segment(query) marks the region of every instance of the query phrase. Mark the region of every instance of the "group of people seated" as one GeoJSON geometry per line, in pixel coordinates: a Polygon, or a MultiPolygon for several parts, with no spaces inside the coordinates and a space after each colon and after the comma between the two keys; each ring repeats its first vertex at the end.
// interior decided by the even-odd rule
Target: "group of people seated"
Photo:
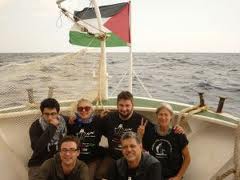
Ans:
{"type": "Polygon", "coordinates": [[[117,110],[97,115],[94,111],[92,103],[86,99],[80,99],[77,104],[76,112],[72,115],[67,117],[60,114],[60,105],[54,98],[48,98],[42,101],[40,107],[41,113],[41,117],[33,122],[29,131],[31,145],[33,153],[28,163],[29,170],[28,172],[29,180],[96,180],[100,179],[117,180],[178,180],[182,179],[190,163],[190,156],[188,148],[188,141],[182,127],[178,126],[172,126],[171,122],[173,115],[173,108],[168,104],[161,104],[156,111],[156,124],[152,123],[140,114],[134,111],[133,95],[127,91],[122,91],[117,98],[117,110]],[[106,136],[108,143],[108,147],[101,147],[100,143],[102,136],[106,136]]]}

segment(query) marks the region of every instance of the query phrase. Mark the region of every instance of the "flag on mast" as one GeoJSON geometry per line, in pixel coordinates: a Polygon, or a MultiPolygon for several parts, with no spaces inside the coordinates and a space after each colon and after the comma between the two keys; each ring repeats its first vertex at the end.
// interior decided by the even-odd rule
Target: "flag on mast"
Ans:
{"type": "Polygon", "coordinates": [[[104,26],[106,27],[123,40],[128,43],[131,43],[130,33],[129,22],[129,3],[127,3],[124,8],[122,8],[120,12],[116,14],[105,23],[104,26]]]}
{"type": "MultiPolygon", "coordinates": [[[[101,13],[103,25],[103,31],[107,34],[106,45],[108,47],[112,47],[127,46],[127,43],[130,43],[129,17],[129,16],[129,3],[125,2],[111,5],[101,6],[99,8],[101,13]]],[[[92,47],[101,47],[101,40],[97,37],[100,33],[98,27],[95,13],[94,8],[85,8],[81,11],[74,12],[74,18],[76,22],[72,27],[69,34],[70,38],[70,43],[76,45],[92,47]]]]}

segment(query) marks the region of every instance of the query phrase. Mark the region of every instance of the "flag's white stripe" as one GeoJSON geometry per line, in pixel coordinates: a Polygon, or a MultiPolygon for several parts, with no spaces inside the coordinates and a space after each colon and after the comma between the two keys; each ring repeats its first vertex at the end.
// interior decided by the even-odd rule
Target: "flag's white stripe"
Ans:
{"type": "MultiPolygon", "coordinates": [[[[82,32],[81,27],[82,26],[88,29],[89,32],[95,34],[95,33],[99,33],[100,31],[98,30],[98,26],[97,19],[93,18],[95,19],[89,19],[82,21],[78,21],[78,24],[76,24],[76,23],[72,26],[71,31],[82,32]],[[94,27],[96,28],[93,28],[94,27]]],[[[108,21],[111,17],[107,18],[102,18],[102,22],[103,24],[108,21]]],[[[110,30],[103,26],[103,31],[107,33],[111,32],[110,30]]]]}

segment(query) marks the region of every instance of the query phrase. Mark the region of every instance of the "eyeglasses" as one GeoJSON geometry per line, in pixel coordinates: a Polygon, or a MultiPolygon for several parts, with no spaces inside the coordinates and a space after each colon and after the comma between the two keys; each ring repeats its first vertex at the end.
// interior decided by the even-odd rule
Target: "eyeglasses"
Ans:
{"type": "Polygon", "coordinates": [[[48,116],[55,116],[59,113],[55,112],[51,112],[53,113],[43,113],[43,115],[48,116]]]}
{"type": "Polygon", "coordinates": [[[86,112],[90,111],[91,107],[90,106],[80,107],[82,106],[78,107],[77,109],[79,112],[86,111],[86,112]]]}
{"type": "Polygon", "coordinates": [[[73,153],[79,150],[79,149],[72,148],[68,149],[64,148],[60,150],[62,153],[68,153],[66,152],[73,153]]]}

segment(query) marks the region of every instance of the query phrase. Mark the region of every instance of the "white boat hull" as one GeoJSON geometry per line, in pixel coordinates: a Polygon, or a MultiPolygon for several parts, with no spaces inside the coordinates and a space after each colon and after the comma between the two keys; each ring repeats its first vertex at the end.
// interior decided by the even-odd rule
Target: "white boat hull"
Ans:
{"type": "MultiPolygon", "coordinates": [[[[230,127],[210,122],[203,121],[198,118],[193,117],[188,121],[192,130],[192,132],[188,135],[190,151],[192,159],[190,166],[184,178],[187,180],[207,180],[212,178],[218,170],[226,164],[233,155],[234,142],[235,132],[234,134],[235,129],[230,127]]],[[[14,117],[12,112],[10,113],[3,118],[0,117],[0,147],[1,151],[0,158],[0,164],[1,178],[8,180],[27,180],[27,163],[31,155],[31,151],[28,132],[30,126],[33,121],[34,120],[39,117],[40,113],[38,110],[33,110],[21,116],[21,119],[14,117]]],[[[146,115],[154,117],[154,113],[148,111],[146,115]]],[[[67,113],[68,108],[61,108],[67,113]]]]}

